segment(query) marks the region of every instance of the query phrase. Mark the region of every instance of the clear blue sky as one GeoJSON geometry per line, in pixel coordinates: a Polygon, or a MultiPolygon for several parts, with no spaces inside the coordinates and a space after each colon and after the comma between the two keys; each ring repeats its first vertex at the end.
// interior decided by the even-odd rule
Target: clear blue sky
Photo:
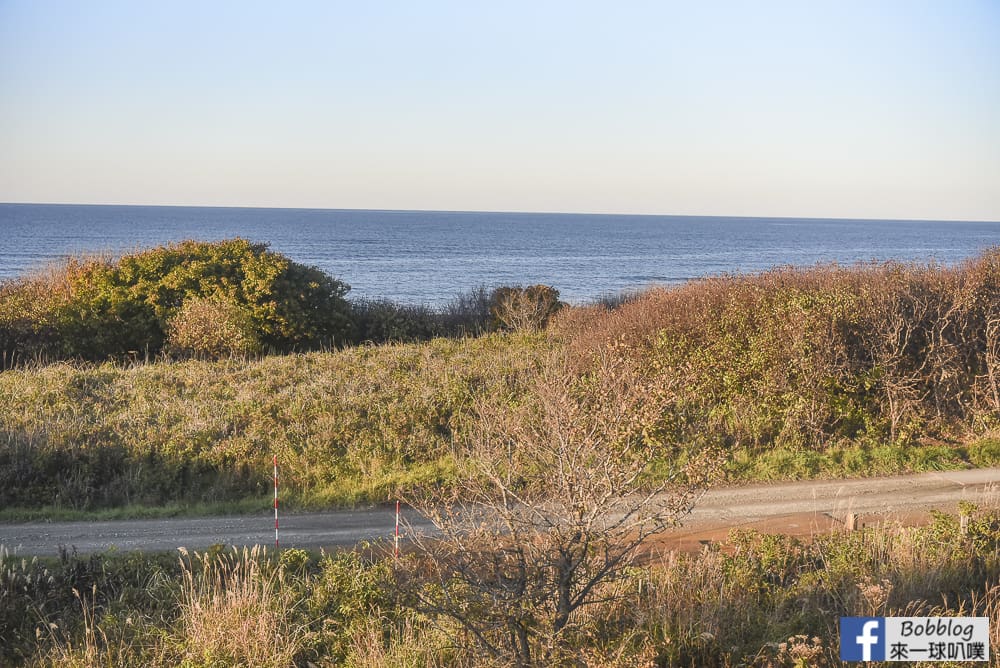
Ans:
{"type": "Polygon", "coordinates": [[[0,0],[0,201],[588,212],[1000,220],[1000,3],[995,1],[583,2],[329,2],[0,0]]]}

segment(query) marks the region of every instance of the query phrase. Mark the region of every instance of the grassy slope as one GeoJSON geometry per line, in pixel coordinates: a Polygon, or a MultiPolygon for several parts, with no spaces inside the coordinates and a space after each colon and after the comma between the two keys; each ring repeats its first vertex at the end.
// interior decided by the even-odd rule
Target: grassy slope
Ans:
{"type": "Polygon", "coordinates": [[[536,365],[547,344],[545,337],[516,335],[457,340],[437,340],[424,344],[359,347],[337,352],[270,357],[258,361],[158,363],[130,368],[112,366],[82,367],[60,364],[0,374],[0,458],[9,477],[7,506],[53,505],[72,509],[181,501],[210,503],[269,494],[271,454],[278,454],[284,486],[283,499],[301,505],[383,500],[398,487],[448,477],[453,447],[469,427],[471,408],[476,396],[516,393],[525,374],[536,365]]]}
{"type": "Polygon", "coordinates": [[[8,519],[45,506],[51,514],[128,507],[137,515],[147,506],[167,506],[157,512],[174,513],[195,503],[203,511],[270,495],[270,455],[279,455],[286,502],[301,507],[381,501],[412,485],[452,479],[456,457],[476,428],[476,402],[531,401],[533,377],[557,350],[582,373],[598,349],[634,357],[674,397],[659,426],[648,434],[663,455],[652,470],[706,445],[721,446],[730,454],[730,476],[745,480],[881,474],[999,463],[1000,410],[1000,251],[955,268],[895,264],[778,270],[757,276],[707,279],[672,290],[654,290],[611,311],[595,307],[567,309],[546,332],[387,345],[229,362],[160,362],[136,367],[52,365],[0,373],[0,502],[8,519]]]}

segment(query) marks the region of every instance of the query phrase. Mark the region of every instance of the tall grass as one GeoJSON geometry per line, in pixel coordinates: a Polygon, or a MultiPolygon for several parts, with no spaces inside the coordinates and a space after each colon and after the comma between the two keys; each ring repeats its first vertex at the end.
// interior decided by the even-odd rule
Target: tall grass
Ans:
{"type": "Polygon", "coordinates": [[[402,486],[448,478],[451,455],[471,426],[473,401],[480,395],[516,395],[548,343],[542,335],[494,335],[475,339],[437,340],[424,344],[365,346],[334,352],[268,357],[254,361],[193,361],[132,366],[58,364],[0,373],[0,504],[8,506],[52,506],[83,510],[113,506],[173,503],[219,503],[243,497],[263,497],[269,491],[271,455],[277,453],[285,482],[282,498],[298,505],[382,501],[402,486]]]}
{"type": "Polygon", "coordinates": [[[166,641],[167,653],[175,653],[178,665],[240,665],[278,668],[288,666],[309,647],[312,635],[309,625],[299,621],[294,609],[302,603],[300,594],[289,581],[287,570],[266,559],[265,550],[256,547],[215,555],[195,553],[182,569],[183,586],[177,618],[172,636],[166,641]]]}

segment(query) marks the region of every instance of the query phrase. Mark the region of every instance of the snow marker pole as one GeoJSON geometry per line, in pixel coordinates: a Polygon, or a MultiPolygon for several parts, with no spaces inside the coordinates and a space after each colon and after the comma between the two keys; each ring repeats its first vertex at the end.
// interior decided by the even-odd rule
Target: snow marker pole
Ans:
{"type": "Polygon", "coordinates": [[[275,549],[280,550],[279,543],[278,530],[279,526],[278,521],[278,469],[277,458],[276,453],[273,457],[274,473],[274,517],[275,539],[275,549]]]}
{"type": "Polygon", "coordinates": [[[394,558],[398,560],[399,552],[399,534],[400,512],[400,502],[398,499],[396,502],[395,524],[394,547],[394,558]]]}

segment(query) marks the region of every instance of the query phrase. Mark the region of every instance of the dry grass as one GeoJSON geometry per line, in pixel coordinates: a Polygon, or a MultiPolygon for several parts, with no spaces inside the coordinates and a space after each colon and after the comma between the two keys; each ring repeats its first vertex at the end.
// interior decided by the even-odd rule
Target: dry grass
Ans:
{"type": "Polygon", "coordinates": [[[348,657],[344,665],[349,668],[384,668],[390,666],[401,668],[437,668],[460,665],[457,659],[449,661],[445,659],[447,653],[441,651],[446,642],[437,630],[426,623],[420,623],[408,617],[399,627],[391,626],[387,629],[383,619],[370,619],[350,637],[348,657]]]}
{"type": "Polygon", "coordinates": [[[115,667],[124,666],[256,666],[282,668],[294,665],[307,654],[315,634],[296,609],[303,605],[301,582],[292,582],[288,571],[267,557],[265,549],[244,549],[225,553],[183,554],[180,573],[181,585],[175,615],[170,619],[153,619],[137,611],[123,619],[96,604],[98,593],[96,585],[86,596],[74,591],[82,609],[76,632],[51,624],[48,648],[37,656],[32,664],[68,668],[99,666],[115,667]]]}
{"type": "Polygon", "coordinates": [[[66,629],[61,629],[58,624],[51,622],[45,624],[44,628],[49,632],[50,648],[41,661],[42,665],[60,666],[62,668],[92,668],[101,666],[111,668],[123,665],[131,654],[128,638],[113,633],[109,635],[99,624],[96,610],[97,586],[82,595],[75,587],[72,591],[80,607],[82,636],[78,638],[66,629]]]}
{"type": "MultiPolygon", "coordinates": [[[[802,540],[747,531],[734,532],[723,547],[695,554],[667,553],[601,586],[600,602],[583,611],[566,631],[571,642],[554,659],[571,666],[645,667],[655,666],[752,666],[758,668],[838,665],[838,617],[843,616],[989,616],[993,648],[1000,644],[1000,515],[968,506],[962,511],[971,517],[964,534],[958,516],[939,515],[930,526],[915,528],[888,525],[802,540]]],[[[264,550],[183,557],[171,615],[153,614],[150,600],[136,599],[130,609],[112,610],[95,588],[74,596],[76,621],[59,619],[57,628],[42,633],[32,665],[64,668],[90,666],[317,666],[465,668],[501,665],[478,653],[450,646],[448,620],[412,613],[404,600],[385,596],[393,581],[375,586],[382,574],[392,574],[387,564],[368,564],[356,557],[302,563],[303,554],[275,562],[264,550]]]]}
{"type": "Polygon", "coordinates": [[[257,547],[213,556],[195,553],[183,567],[184,586],[180,606],[180,615],[174,625],[174,631],[165,643],[169,654],[175,654],[179,664],[200,665],[241,665],[279,668],[292,665],[310,643],[311,633],[308,627],[298,623],[294,610],[299,603],[300,594],[289,585],[285,570],[267,561],[265,551],[257,547]]]}

